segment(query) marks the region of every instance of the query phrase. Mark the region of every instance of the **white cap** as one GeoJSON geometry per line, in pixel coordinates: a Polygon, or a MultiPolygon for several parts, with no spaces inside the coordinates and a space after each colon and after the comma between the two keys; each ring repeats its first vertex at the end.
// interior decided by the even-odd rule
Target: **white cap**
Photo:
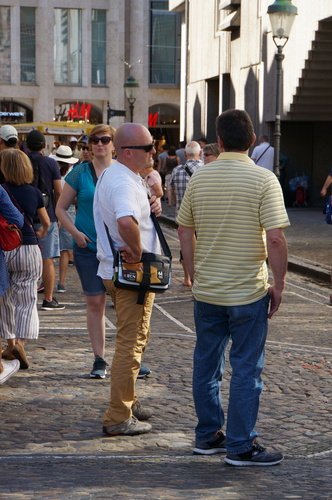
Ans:
{"type": "Polygon", "coordinates": [[[74,136],[70,137],[69,143],[70,142],[76,142],[79,140],[75,137],[74,136]]]}
{"type": "Polygon", "coordinates": [[[0,138],[4,140],[5,141],[7,141],[13,138],[18,139],[18,133],[16,129],[13,126],[9,125],[5,125],[0,128],[0,138]]]}

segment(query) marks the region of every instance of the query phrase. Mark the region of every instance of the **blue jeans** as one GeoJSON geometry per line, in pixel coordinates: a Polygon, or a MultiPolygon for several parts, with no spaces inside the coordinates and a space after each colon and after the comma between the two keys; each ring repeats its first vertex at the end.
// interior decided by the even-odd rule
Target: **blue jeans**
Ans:
{"type": "Polygon", "coordinates": [[[218,430],[222,428],[225,419],[222,404],[221,386],[225,362],[225,353],[229,340],[232,340],[229,357],[232,370],[229,399],[226,433],[226,445],[228,452],[235,454],[242,453],[250,450],[257,434],[254,429],[256,422],[263,383],[261,379],[261,374],[264,363],[264,348],[267,334],[268,308],[270,296],[266,295],[263,299],[247,305],[235,306],[219,306],[202,302],[196,301],[194,308],[197,340],[194,354],[193,393],[198,423],[195,430],[196,434],[196,444],[212,440],[218,430]]]}
{"type": "Polygon", "coordinates": [[[73,248],[74,258],[74,263],[80,279],[84,295],[89,296],[97,296],[106,293],[106,290],[101,277],[97,275],[99,263],[95,252],[88,247],[81,248],[75,243],[73,248]]]}

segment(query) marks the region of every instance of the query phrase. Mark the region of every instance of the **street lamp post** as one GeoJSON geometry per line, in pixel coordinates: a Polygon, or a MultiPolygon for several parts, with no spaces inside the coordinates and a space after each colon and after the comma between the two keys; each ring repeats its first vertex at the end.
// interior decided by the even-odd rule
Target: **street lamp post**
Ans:
{"type": "Polygon", "coordinates": [[[134,106],[134,104],[137,98],[137,93],[139,86],[138,82],[136,81],[134,77],[130,76],[128,76],[127,80],[124,84],[124,87],[126,95],[127,100],[129,104],[130,114],[130,121],[133,122],[134,106]]]}
{"type": "Polygon", "coordinates": [[[276,0],[273,4],[268,7],[268,12],[272,29],[273,40],[277,48],[277,52],[275,56],[277,71],[276,113],[275,118],[274,143],[274,172],[278,178],[280,174],[279,169],[280,140],[281,136],[281,128],[280,124],[282,111],[282,98],[283,76],[282,62],[284,58],[283,49],[289,38],[290,32],[297,13],[297,7],[292,4],[290,0],[276,0]]]}

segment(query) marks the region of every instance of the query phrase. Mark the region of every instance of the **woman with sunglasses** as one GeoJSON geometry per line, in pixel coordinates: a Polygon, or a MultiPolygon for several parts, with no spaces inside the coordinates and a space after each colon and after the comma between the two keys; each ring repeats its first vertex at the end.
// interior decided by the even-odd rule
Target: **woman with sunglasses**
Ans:
{"type": "Polygon", "coordinates": [[[102,280],[97,274],[99,262],[96,255],[96,233],[93,216],[93,201],[96,182],[101,173],[113,163],[112,156],[114,152],[113,139],[115,130],[110,126],[103,124],[99,124],[92,129],[88,141],[92,151],[93,161],[80,163],[66,176],[62,193],[57,203],[56,212],[57,216],[63,225],[71,234],[75,240],[74,249],[74,262],[79,275],[86,301],[87,313],[87,327],[95,359],[90,377],[101,379],[105,378],[107,364],[104,358],[105,352],[105,318],[104,320],[106,297],[106,290],[102,280]],[[77,212],[74,224],[67,213],[68,208],[77,198],[77,212]]]}
{"type": "Polygon", "coordinates": [[[220,153],[219,147],[218,143],[211,143],[206,145],[205,145],[203,149],[203,154],[204,164],[207,164],[213,161],[216,161],[220,153]]]}

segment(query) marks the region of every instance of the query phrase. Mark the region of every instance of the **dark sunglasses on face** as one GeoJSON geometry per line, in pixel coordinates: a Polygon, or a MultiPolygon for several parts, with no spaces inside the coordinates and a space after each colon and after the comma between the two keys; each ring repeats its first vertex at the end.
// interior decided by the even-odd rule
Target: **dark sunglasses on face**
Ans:
{"type": "Polygon", "coordinates": [[[83,147],[80,149],[84,150],[82,151],[89,150],[89,147],[85,146],[81,146],[83,147]]]}
{"type": "Polygon", "coordinates": [[[93,136],[89,138],[89,142],[92,144],[97,145],[100,140],[102,144],[105,145],[109,144],[111,141],[112,140],[111,137],[107,136],[100,137],[94,136],[93,136]]]}
{"type": "Polygon", "coordinates": [[[134,149],[143,150],[147,153],[149,153],[154,147],[154,143],[151,143],[153,144],[138,146],[124,146],[120,148],[123,149],[134,149]]]}

